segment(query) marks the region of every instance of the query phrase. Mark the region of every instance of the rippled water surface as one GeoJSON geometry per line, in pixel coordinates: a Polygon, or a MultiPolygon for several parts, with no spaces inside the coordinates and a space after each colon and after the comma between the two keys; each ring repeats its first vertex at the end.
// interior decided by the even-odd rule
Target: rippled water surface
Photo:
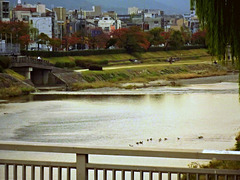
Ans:
{"type": "Polygon", "coordinates": [[[18,100],[8,103],[0,104],[0,141],[18,141],[35,142],[58,143],[68,143],[81,145],[106,146],[114,146],[129,147],[129,145],[137,146],[160,148],[197,149],[208,149],[223,150],[233,147],[235,142],[234,139],[236,134],[240,129],[240,108],[238,90],[238,85],[235,83],[217,83],[219,84],[197,85],[193,85],[186,87],[163,87],[131,90],[105,89],[77,92],[57,92],[37,93],[30,97],[28,101],[18,100]],[[137,145],[136,141],[143,141],[143,145],[137,145]],[[167,140],[159,142],[159,138],[165,138],[166,136],[167,140]],[[154,139],[151,142],[146,140],[150,138],[154,139]],[[198,136],[204,136],[200,140],[198,136]]]}
{"type": "Polygon", "coordinates": [[[106,91],[107,89],[78,92],[59,92],[43,93],[37,94],[33,97],[33,101],[15,103],[1,104],[0,109],[0,140],[36,142],[67,143],[75,143],[83,145],[127,146],[141,140],[145,142],[143,146],[163,147],[172,148],[204,148],[223,149],[233,146],[235,133],[239,130],[240,114],[240,108],[237,91],[238,87],[236,83],[218,83],[220,84],[197,85],[175,88],[166,87],[131,90],[111,90],[106,91]],[[168,140],[159,143],[159,138],[168,137],[168,140]],[[154,141],[145,141],[152,137],[154,141]],[[203,139],[198,139],[199,136],[203,136],[203,139]]]}

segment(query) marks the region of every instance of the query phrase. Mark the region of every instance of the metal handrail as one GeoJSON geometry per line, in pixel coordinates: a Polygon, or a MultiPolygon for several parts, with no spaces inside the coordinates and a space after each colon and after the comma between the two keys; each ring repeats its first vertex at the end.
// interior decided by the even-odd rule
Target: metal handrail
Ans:
{"type": "Polygon", "coordinates": [[[168,180],[171,180],[172,174],[176,174],[179,180],[185,175],[189,179],[194,176],[197,180],[201,176],[205,176],[206,180],[210,176],[214,176],[216,180],[220,177],[225,177],[225,179],[232,177],[236,180],[240,178],[240,170],[216,169],[183,168],[175,167],[171,167],[128,165],[123,165],[105,164],[104,162],[101,164],[88,163],[89,155],[109,155],[126,156],[157,157],[171,158],[194,159],[200,159],[213,160],[211,159],[225,160],[240,161],[240,152],[234,151],[217,151],[199,150],[167,149],[145,148],[138,148],[102,147],[87,147],[65,144],[26,143],[4,142],[0,142],[0,150],[15,151],[40,152],[57,153],[70,153],[76,155],[76,162],[65,162],[43,161],[12,160],[10,159],[0,159],[0,166],[4,165],[5,179],[8,180],[9,178],[10,167],[13,169],[13,178],[17,179],[18,175],[18,166],[22,166],[22,179],[26,180],[28,176],[26,169],[26,167],[30,167],[32,179],[35,179],[35,167],[40,167],[39,175],[41,180],[44,179],[45,168],[48,168],[49,179],[53,179],[53,168],[58,168],[58,173],[57,175],[58,179],[62,179],[62,169],[66,169],[67,175],[66,174],[67,180],[71,180],[72,174],[78,180],[87,180],[90,175],[90,171],[93,171],[93,175],[90,176],[95,180],[99,179],[100,175],[105,180],[109,179],[107,172],[110,171],[112,172],[110,179],[117,180],[116,172],[119,172],[122,180],[126,179],[126,173],[129,172],[131,177],[127,179],[134,180],[134,176],[138,173],[138,177],[142,180],[144,179],[144,174],[148,176],[150,180],[154,180],[153,175],[157,176],[158,178],[162,180],[163,174],[167,174],[168,180]],[[71,173],[71,169],[75,169],[75,175],[71,173]]]}
{"type": "Polygon", "coordinates": [[[138,148],[106,147],[83,147],[74,145],[64,144],[55,144],[53,145],[41,143],[36,144],[32,143],[20,143],[4,142],[0,142],[0,150],[26,151],[39,152],[47,152],[64,153],[85,154],[108,155],[132,156],[153,157],[181,158],[188,159],[203,159],[210,160],[214,159],[221,160],[231,160],[240,161],[240,154],[235,151],[216,151],[194,150],[176,149],[142,148],[138,148]]]}

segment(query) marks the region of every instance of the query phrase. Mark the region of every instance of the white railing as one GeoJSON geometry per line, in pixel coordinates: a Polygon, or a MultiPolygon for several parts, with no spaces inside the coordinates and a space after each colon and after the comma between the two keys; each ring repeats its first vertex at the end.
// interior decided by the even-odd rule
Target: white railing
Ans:
{"type": "Polygon", "coordinates": [[[81,180],[86,180],[91,179],[98,180],[113,180],[117,179],[126,180],[144,180],[146,179],[151,180],[174,179],[188,179],[186,180],[194,179],[198,180],[203,179],[215,179],[213,180],[223,179],[240,180],[240,170],[214,169],[183,168],[171,167],[134,166],[132,165],[116,165],[101,163],[103,164],[97,164],[89,163],[89,155],[102,155],[125,156],[156,157],[190,159],[201,159],[210,160],[214,159],[221,160],[240,161],[240,153],[229,151],[211,151],[189,150],[169,150],[138,148],[115,148],[93,147],[83,147],[64,145],[32,144],[31,143],[25,144],[17,144],[0,142],[0,150],[12,151],[35,152],[62,153],[76,154],[76,162],[63,162],[41,161],[12,160],[6,159],[0,159],[0,168],[4,174],[2,177],[6,180],[13,179],[15,180],[20,179],[24,180],[33,179],[41,179],[39,180],[48,179],[50,180],[55,179],[61,180],[65,179],[68,180],[72,179],[81,180]]]}

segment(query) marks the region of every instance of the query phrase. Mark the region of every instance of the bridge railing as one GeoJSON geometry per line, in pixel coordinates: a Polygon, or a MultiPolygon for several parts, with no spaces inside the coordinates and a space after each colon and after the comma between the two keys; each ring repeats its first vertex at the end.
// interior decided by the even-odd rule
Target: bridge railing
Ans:
{"type": "Polygon", "coordinates": [[[229,151],[211,151],[189,150],[166,150],[156,149],[134,148],[114,148],[92,147],[65,146],[61,145],[30,144],[0,143],[0,150],[15,151],[22,151],[26,153],[31,152],[65,153],[74,154],[76,155],[76,162],[35,161],[0,159],[0,168],[4,174],[3,178],[6,180],[11,179],[20,179],[24,180],[29,179],[35,180],[36,178],[41,180],[46,179],[52,180],[53,179],[63,180],[64,179],[68,180],[72,179],[81,180],[129,180],[160,180],[165,179],[169,180],[174,179],[183,179],[190,180],[194,179],[198,180],[203,179],[207,180],[212,179],[218,180],[223,179],[240,180],[240,170],[214,169],[183,168],[175,167],[168,167],[136,165],[126,165],[122,164],[120,165],[106,164],[106,162],[95,164],[89,162],[89,155],[103,155],[120,156],[137,157],[135,156],[144,157],[165,158],[198,159],[212,160],[212,159],[236,161],[240,161],[240,153],[229,151]]]}
{"type": "Polygon", "coordinates": [[[39,59],[31,57],[21,56],[16,56],[18,57],[12,57],[11,60],[12,65],[14,63],[21,63],[32,64],[36,64],[49,66],[53,66],[53,64],[52,64],[48,61],[47,60],[39,59]]]}

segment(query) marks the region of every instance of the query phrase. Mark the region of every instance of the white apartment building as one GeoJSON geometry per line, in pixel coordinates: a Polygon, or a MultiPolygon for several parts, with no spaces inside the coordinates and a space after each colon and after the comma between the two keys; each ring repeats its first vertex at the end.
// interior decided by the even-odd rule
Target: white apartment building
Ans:
{"type": "Polygon", "coordinates": [[[139,8],[135,7],[129,7],[128,10],[128,14],[131,14],[129,15],[134,14],[138,14],[138,12],[139,8]]]}
{"type": "Polygon", "coordinates": [[[50,17],[30,17],[29,21],[32,26],[33,27],[38,29],[39,30],[39,34],[42,33],[46,34],[47,35],[51,38],[52,38],[52,18],[50,17]]]}
{"type": "Polygon", "coordinates": [[[121,27],[121,20],[115,20],[110,17],[103,17],[102,19],[98,21],[98,27],[101,27],[103,31],[110,32],[116,29],[122,28],[121,27]]]}

